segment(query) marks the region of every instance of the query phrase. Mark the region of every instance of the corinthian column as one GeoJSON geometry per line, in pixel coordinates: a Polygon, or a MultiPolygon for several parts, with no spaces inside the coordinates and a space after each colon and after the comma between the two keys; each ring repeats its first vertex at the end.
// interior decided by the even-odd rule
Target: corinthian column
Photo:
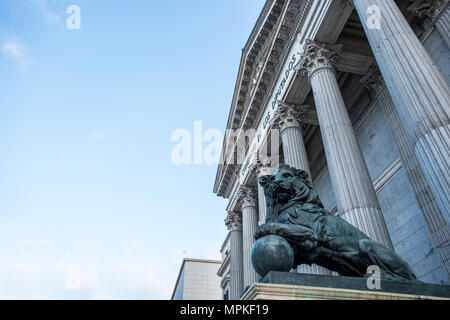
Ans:
{"type": "MultiPolygon", "coordinates": [[[[295,109],[293,105],[287,104],[279,100],[278,105],[279,107],[274,116],[273,125],[274,128],[280,130],[281,140],[282,140],[285,163],[292,167],[306,171],[311,179],[310,169],[303,137],[303,130],[300,120],[302,116],[302,111],[295,109]]],[[[316,274],[331,275],[331,271],[315,264],[311,265],[304,264],[297,267],[297,273],[316,274]]]]}
{"type": "Polygon", "coordinates": [[[332,63],[341,50],[342,46],[321,44],[308,39],[299,69],[308,74],[313,92],[330,175],[339,210],[343,218],[358,228],[372,238],[392,248],[392,244],[367,167],[358,143],[337,81],[332,63]]]}
{"type": "Polygon", "coordinates": [[[238,195],[238,197],[241,203],[242,215],[242,221],[243,231],[242,235],[243,241],[243,265],[244,275],[243,279],[244,283],[244,289],[249,286],[258,281],[259,278],[252,265],[250,253],[254,242],[254,234],[258,226],[257,197],[257,193],[253,188],[241,186],[238,195]]]}
{"type": "Polygon", "coordinates": [[[413,147],[407,136],[393,102],[387,90],[383,79],[377,68],[371,68],[370,72],[361,80],[366,86],[378,93],[377,98],[383,110],[390,128],[398,150],[404,170],[413,190],[417,202],[433,241],[436,249],[441,259],[442,264],[448,275],[450,275],[450,237],[450,228],[448,223],[439,207],[416,157],[413,147]]]}
{"type": "Polygon", "coordinates": [[[239,300],[243,292],[243,264],[242,257],[243,259],[242,248],[242,223],[240,214],[235,212],[229,212],[225,221],[226,225],[231,232],[230,239],[230,300],[239,300]]]}
{"type": "Polygon", "coordinates": [[[404,126],[408,138],[412,144],[419,163],[427,180],[440,207],[448,219],[450,207],[449,201],[450,197],[450,125],[449,121],[450,105],[450,95],[449,88],[445,80],[437,69],[432,60],[404,17],[394,0],[351,0],[353,5],[357,11],[362,22],[368,39],[399,117],[404,126]],[[378,9],[380,14],[376,19],[378,23],[365,23],[373,20],[370,7],[378,9]]]}
{"type": "Polygon", "coordinates": [[[274,115],[273,124],[273,128],[280,130],[280,133],[283,146],[283,151],[285,163],[286,164],[292,167],[306,171],[310,176],[310,170],[305,147],[303,137],[303,130],[299,119],[301,115],[300,111],[295,110],[293,106],[280,101],[278,103],[279,107],[274,115]]]}

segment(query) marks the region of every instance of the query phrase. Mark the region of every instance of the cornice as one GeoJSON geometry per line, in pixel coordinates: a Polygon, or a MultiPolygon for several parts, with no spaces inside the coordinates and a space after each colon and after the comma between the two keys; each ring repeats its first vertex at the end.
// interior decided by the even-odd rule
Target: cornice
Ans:
{"type": "Polygon", "coordinates": [[[230,275],[226,275],[221,281],[221,288],[224,289],[225,289],[230,282],[230,275]]]}
{"type": "MultiPolygon", "coordinates": [[[[257,80],[251,96],[249,92],[246,92],[245,101],[247,102],[245,105],[245,116],[241,116],[243,113],[234,118],[233,123],[230,123],[231,115],[235,110],[233,105],[230,115],[227,128],[236,128],[248,129],[258,122],[271,91],[276,82],[280,71],[287,57],[287,54],[292,46],[308,6],[312,0],[288,0],[284,1],[276,1],[283,4],[282,17],[273,30],[277,30],[271,34],[271,41],[267,42],[268,48],[261,48],[263,52],[268,52],[264,68],[260,71],[259,80],[257,80]]],[[[230,164],[224,163],[219,166],[215,184],[214,192],[223,197],[228,197],[227,190],[227,186],[232,180],[231,172],[236,172],[240,166],[235,164],[230,164]]],[[[234,150],[235,145],[224,141],[222,155],[226,153],[226,148],[231,146],[234,150]]]]}
{"type": "Polygon", "coordinates": [[[226,237],[221,246],[220,252],[224,252],[223,251],[227,245],[228,242],[230,238],[231,234],[229,231],[226,237]]]}
{"type": "MultiPolygon", "coordinates": [[[[271,31],[276,16],[282,11],[277,8],[277,3],[283,3],[287,0],[268,0],[263,8],[257,21],[242,51],[241,60],[229,115],[227,125],[227,129],[235,128],[239,123],[239,120],[243,112],[243,107],[250,82],[250,76],[259,53],[262,48],[262,44],[266,39],[271,31]]],[[[225,190],[221,189],[222,185],[227,185],[230,181],[230,177],[226,176],[222,171],[236,170],[236,164],[227,165],[228,161],[222,161],[218,168],[214,188],[214,192],[224,197],[225,190]]],[[[222,149],[221,160],[225,156],[226,148],[228,144],[227,137],[224,138],[222,149]]]]}

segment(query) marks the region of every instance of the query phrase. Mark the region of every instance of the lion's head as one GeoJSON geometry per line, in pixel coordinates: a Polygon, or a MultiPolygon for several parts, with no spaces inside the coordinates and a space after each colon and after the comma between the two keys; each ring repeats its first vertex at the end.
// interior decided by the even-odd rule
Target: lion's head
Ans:
{"type": "Polygon", "coordinates": [[[266,197],[268,204],[277,202],[281,204],[293,201],[304,203],[314,203],[323,208],[322,204],[309,179],[307,172],[289,166],[284,164],[280,164],[277,171],[272,175],[261,176],[258,180],[259,184],[264,188],[266,197]]]}

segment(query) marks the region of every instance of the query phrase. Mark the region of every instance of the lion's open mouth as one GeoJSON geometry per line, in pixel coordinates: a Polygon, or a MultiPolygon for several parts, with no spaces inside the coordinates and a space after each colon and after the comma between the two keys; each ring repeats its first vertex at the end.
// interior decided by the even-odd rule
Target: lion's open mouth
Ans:
{"type": "Polygon", "coordinates": [[[273,189],[274,193],[274,194],[277,198],[279,200],[283,202],[290,200],[295,194],[295,189],[289,186],[288,186],[281,184],[276,184],[273,189]]]}

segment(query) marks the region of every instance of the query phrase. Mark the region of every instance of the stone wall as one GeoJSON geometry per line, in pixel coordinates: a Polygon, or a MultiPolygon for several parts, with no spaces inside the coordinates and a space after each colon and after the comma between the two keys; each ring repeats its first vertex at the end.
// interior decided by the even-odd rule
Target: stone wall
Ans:
{"type": "Polygon", "coordinates": [[[173,295],[172,300],[183,300],[184,284],[184,280],[185,270],[184,267],[181,271],[177,284],[176,284],[177,286],[173,295]]]}
{"type": "Polygon", "coordinates": [[[216,274],[221,264],[215,263],[209,263],[190,261],[185,262],[185,269],[186,275],[184,278],[184,289],[183,300],[222,300],[222,290],[220,286],[221,278],[216,274]]]}
{"type": "Polygon", "coordinates": [[[423,43],[425,48],[430,55],[435,64],[443,76],[449,84],[450,76],[450,52],[449,48],[442,38],[440,34],[436,28],[426,39],[423,43]]]}
{"type": "Polygon", "coordinates": [[[440,258],[437,253],[433,248],[433,243],[426,225],[412,192],[412,190],[405,173],[402,169],[399,174],[378,193],[381,208],[396,252],[401,256],[409,263],[420,280],[427,283],[448,283],[446,273],[441,264],[440,258]]]}

